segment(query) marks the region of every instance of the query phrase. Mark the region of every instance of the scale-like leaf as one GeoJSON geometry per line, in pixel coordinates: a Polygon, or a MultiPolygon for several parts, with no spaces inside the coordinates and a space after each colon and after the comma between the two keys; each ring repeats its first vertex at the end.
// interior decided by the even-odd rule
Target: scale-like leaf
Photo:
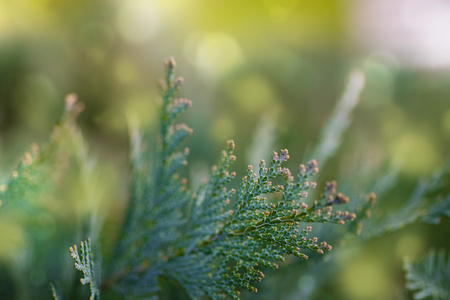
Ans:
{"type": "Polygon", "coordinates": [[[79,252],[76,245],[75,245],[69,249],[72,257],[75,261],[75,268],[83,273],[83,278],[80,280],[83,285],[89,284],[91,293],[90,300],[100,300],[100,273],[99,269],[98,262],[94,261],[94,257],[92,252],[91,241],[89,238],[85,241],[80,242],[80,248],[79,252]]]}

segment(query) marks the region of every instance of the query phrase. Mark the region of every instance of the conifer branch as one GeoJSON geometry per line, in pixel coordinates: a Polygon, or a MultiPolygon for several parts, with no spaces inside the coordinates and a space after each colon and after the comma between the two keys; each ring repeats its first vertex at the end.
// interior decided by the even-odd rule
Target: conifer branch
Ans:
{"type": "Polygon", "coordinates": [[[405,259],[404,263],[404,267],[406,274],[407,284],[406,286],[409,290],[414,292],[414,299],[449,299],[450,297],[450,259],[446,259],[443,251],[437,253],[433,251],[422,259],[416,262],[412,262],[408,259],[405,259]]]}
{"type": "Polygon", "coordinates": [[[25,152],[16,168],[12,171],[10,176],[5,184],[0,185],[0,209],[5,209],[12,206],[19,207],[32,211],[34,206],[33,200],[49,187],[49,174],[56,171],[55,166],[51,165],[58,155],[68,155],[62,152],[61,145],[66,141],[67,137],[71,138],[76,128],[75,119],[84,110],[84,104],[77,101],[77,96],[74,94],[68,94],[65,99],[65,108],[62,117],[54,127],[47,143],[40,147],[35,143],[32,144],[29,151],[25,152]]]}
{"type": "Polygon", "coordinates": [[[59,283],[55,284],[51,283],[50,285],[52,293],[54,300],[63,300],[63,298],[61,288],[59,283]]]}
{"type": "MultiPolygon", "coordinates": [[[[316,223],[347,224],[349,231],[359,235],[364,222],[364,238],[372,238],[417,222],[436,224],[444,217],[450,217],[450,194],[448,189],[450,176],[450,163],[445,164],[441,172],[429,180],[420,182],[409,200],[397,210],[377,220],[369,220],[377,196],[371,192],[352,209],[346,206],[350,199],[338,191],[336,181],[327,182],[321,195],[311,197],[311,189],[318,188],[313,178],[319,170],[315,159],[305,165],[300,164],[295,174],[285,166],[290,157],[287,148],[273,153],[270,162],[261,160],[257,169],[249,165],[245,176],[232,188],[237,173],[230,169],[236,160],[234,140],[228,141],[216,165],[212,167],[208,178],[192,193],[186,178],[180,178],[180,170],[188,164],[189,149],[180,146],[192,133],[192,129],[182,123],[177,123],[178,117],[192,105],[191,100],[175,97],[183,82],[183,78],[175,76],[176,64],[172,57],[165,62],[167,73],[161,84],[159,127],[157,143],[151,160],[142,135],[130,118],[130,158],[132,171],[129,198],[122,226],[106,270],[101,270],[100,253],[94,252],[90,238],[69,249],[77,270],[82,272],[81,284],[90,286],[90,300],[99,300],[101,292],[111,289],[125,297],[136,299],[157,299],[163,288],[161,278],[175,281],[191,299],[205,298],[220,299],[227,297],[238,300],[242,289],[257,293],[257,283],[263,280],[267,269],[276,270],[291,255],[306,261],[333,249],[327,241],[334,243],[344,238],[345,234],[339,234],[325,226],[323,235],[314,228],[316,223]],[[341,211],[335,208],[341,205],[345,206],[341,211]],[[102,282],[101,273],[106,275],[102,282]]],[[[90,184],[93,166],[88,158],[81,136],[75,125],[75,119],[84,107],[73,94],[67,96],[63,116],[54,129],[49,141],[40,149],[35,145],[25,154],[5,185],[0,186],[0,213],[11,207],[23,204],[25,213],[36,208],[31,201],[45,187],[47,170],[53,171],[54,166],[46,166],[48,161],[61,153],[61,143],[67,135],[77,161],[81,165],[83,184],[90,184]]],[[[443,252],[431,254],[417,262],[405,261],[407,288],[414,292],[415,299],[449,299],[450,261],[443,252]]],[[[364,77],[358,72],[352,75],[348,88],[322,134],[322,141],[313,153],[322,164],[336,151],[343,133],[350,123],[350,117],[364,84],[364,77]]],[[[59,284],[50,284],[54,300],[63,300],[63,295],[59,284]]],[[[391,175],[380,182],[381,187],[387,189],[391,175]]],[[[318,274],[324,278],[322,268],[318,274]]]]}
{"type": "Polygon", "coordinates": [[[100,300],[100,291],[99,286],[100,280],[99,267],[95,261],[93,255],[91,247],[91,241],[89,238],[85,241],[80,242],[80,252],[78,249],[76,245],[75,245],[69,249],[72,257],[75,261],[75,268],[82,272],[84,277],[80,279],[81,283],[84,285],[89,284],[91,293],[90,300],[100,300]]]}
{"type": "MultiPolygon", "coordinates": [[[[301,165],[297,176],[292,175],[290,169],[281,166],[289,157],[288,151],[274,152],[269,166],[262,160],[257,174],[250,165],[238,191],[227,187],[237,174],[228,170],[236,158],[233,153],[235,146],[234,141],[229,141],[218,162],[212,169],[208,179],[193,195],[186,187],[186,181],[180,179],[177,172],[187,161],[188,149],[176,152],[180,144],[193,131],[183,124],[174,125],[176,118],[191,105],[190,100],[173,98],[183,80],[175,76],[175,62],[171,57],[166,63],[167,73],[166,80],[162,83],[160,129],[160,141],[152,168],[134,163],[134,173],[130,205],[116,252],[115,266],[111,267],[110,276],[102,284],[102,289],[112,287],[123,294],[149,296],[159,292],[158,278],[162,276],[178,281],[192,299],[206,295],[216,300],[226,295],[238,300],[239,287],[256,292],[251,282],[260,282],[264,276],[259,267],[278,268],[278,262],[284,261],[286,255],[294,255],[303,259],[309,258],[302,250],[308,250],[321,254],[332,249],[326,241],[319,242],[316,237],[308,238],[312,228],[309,224],[314,222],[343,224],[356,218],[354,213],[337,211],[333,213],[333,206],[348,203],[348,198],[336,191],[336,182],[329,182],[320,200],[307,204],[300,200],[306,200],[309,188],[315,188],[317,184],[309,179],[319,171],[314,159],[307,166],[301,165]],[[281,184],[274,185],[272,180],[282,180],[281,184]],[[302,222],[305,226],[300,228],[302,222]]],[[[134,142],[133,161],[142,162],[141,136],[134,131],[132,137],[134,142]]]]}
{"type": "MultiPolygon", "coordinates": [[[[364,230],[362,236],[365,240],[381,236],[386,233],[394,231],[414,223],[424,223],[435,224],[439,223],[442,218],[450,216],[450,192],[448,189],[448,184],[450,176],[450,161],[447,161],[442,168],[433,176],[425,180],[420,180],[417,184],[413,192],[407,201],[398,209],[385,214],[381,220],[368,219],[364,223],[364,230]]],[[[364,214],[370,213],[371,200],[369,198],[363,208],[367,210],[364,214]]],[[[359,225],[361,220],[357,220],[359,225]]],[[[360,227],[357,231],[359,233],[360,227]]]]}

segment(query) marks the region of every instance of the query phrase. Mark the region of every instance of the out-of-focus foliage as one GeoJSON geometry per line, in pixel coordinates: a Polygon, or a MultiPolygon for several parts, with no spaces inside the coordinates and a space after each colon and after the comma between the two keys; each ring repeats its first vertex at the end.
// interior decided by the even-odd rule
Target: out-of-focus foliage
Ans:
{"type": "Polygon", "coordinates": [[[0,260],[14,281],[2,297],[22,299],[35,299],[35,295],[48,293],[48,281],[60,280],[64,287],[70,287],[75,275],[70,270],[72,263],[66,259],[67,248],[65,244],[70,242],[80,234],[89,233],[94,236],[98,233],[102,218],[102,213],[97,214],[96,209],[100,206],[99,196],[102,191],[93,189],[103,186],[97,182],[98,174],[95,169],[95,162],[89,157],[78,127],[75,123],[75,119],[85,106],[76,102],[76,95],[67,95],[64,113],[61,119],[53,129],[49,141],[39,148],[35,143],[31,147],[31,151],[24,154],[18,165],[11,173],[5,184],[1,186],[0,196],[1,202],[0,209],[1,235],[3,241],[0,246],[0,260]]]}
{"type": "Polygon", "coordinates": [[[427,256],[416,262],[412,262],[408,260],[405,260],[404,267],[406,272],[407,284],[408,289],[414,292],[414,299],[448,299],[450,296],[450,261],[446,257],[445,252],[430,252],[427,256]]]}
{"type": "MultiPolygon", "coordinates": [[[[153,83],[163,72],[160,62],[169,55],[174,55],[187,79],[185,95],[194,100],[194,108],[183,117],[196,133],[188,142],[191,152],[188,172],[194,187],[198,186],[226,139],[234,139],[238,145],[235,156],[245,158],[236,162],[236,170],[244,170],[249,162],[268,157],[272,149],[288,148],[293,156],[310,158],[321,135],[321,129],[330,116],[342,92],[351,69],[360,68],[365,75],[365,86],[341,145],[322,168],[319,184],[336,177],[342,190],[353,198],[371,190],[372,182],[395,186],[383,195],[377,193],[379,202],[372,212],[374,222],[378,215],[401,207],[410,196],[420,178],[428,178],[434,170],[441,170],[450,150],[450,72],[448,68],[448,31],[444,29],[449,19],[448,4],[438,0],[427,1],[426,7],[404,0],[337,1],[275,0],[249,1],[164,0],[92,1],[19,0],[0,2],[0,177],[5,183],[30,144],[45,141],[63,106],[60,100],[68,93],[76,92],[87,106],[79,121],[97,161],[88,168],[94,168],[99,188],[88,190],[89,198],[111,204],[111,210],[105,213],[105,232],[115,232],[122,216],[128,183],[126,114],[130,112],[136,115],[143,127],[153,129],[157,123],[156,105],[150,100],[158,93],[153,83]],[[267,153],[257,154],[252,149],[254,132],[271,133],[267,153]],[[270,120],[272,125],[260,128],[261,119],[270,120]],[[389,170],[397,176],[384,176],[389,170]]],[[[17,249],[32,249],[27,232],[36,228],[48,237],[37,256],[42,262],[60,256],[61,251],[85,238],[80,232],[78,238],[48,233],[62,231],[62,223],[77,232],[69,217],[76,212],[97,211],[96,201],[79,202],[84,198],[77,175],[82,171],[72,162],[69,167],[79,171],[61,171],[53,175],[62,183],[47,209],[58,216],[56,220],[46,213],[36,221],[22,223],[21,218],[1,217],[2,237],[10,242],[0,244],[0,298],[18,297],[18,292],[48,289],[42,278],[55,279],[58,272],[30,262],[30,255],[19,256],[18,261],[32,269],[18,275],[9,268],[17,249]],[[15,278],[28,281],[27,285],[14,285],[15,278]]],[[[405,293],[399,264],[394,263],[406,255],[417,256],[426,253],[428,248],[449,248],[450,223],[445,219],[436,226],[415,225],[371,242],[353,253],[356,262],[335,277],[340,279],[329,282],[320,297],[351,299],[396,299],[405,293]]],[[[302,290],[318,284],[313,277],[301,275],[302,290]]],[[[296,271],[286,270],[287,274],[302,274],[300,266],[296,271]]],[[[106,246],[115,238],[107,233],[106,246]]]]}

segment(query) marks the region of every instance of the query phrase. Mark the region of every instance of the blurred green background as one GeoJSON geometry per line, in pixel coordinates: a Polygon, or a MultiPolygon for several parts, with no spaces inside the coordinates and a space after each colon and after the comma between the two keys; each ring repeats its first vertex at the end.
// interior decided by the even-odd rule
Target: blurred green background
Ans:
{"type": "MultiPolygon", "coordinates": [[[[306,160],[319,138],[319,133],[345,88],[350,72],[356,68],[365,74],[366,84],[341,147],[322,169],[321,181],[337,178],[357,178],[356,169],[375,178],[393,164],[399,169],[399,182],[383,202],[398,206],[410,195],[418,179],[427,176],[442,166],[449,153],[450,143],[450,4],[434,0],[424,6],[419,3],[380,1],[282,1],[130,0],[126,1],[89,0],[68,1],[46,0],[0,1],[0,175],[4,182],[31,143],[45,141],[63,108],[65,94],[76,92],[86,108],[78,120],[93,156],[98,160],[100,203],[108,207],[105,211],[108,227],[103,229],[106,235],[118,225],[127,199],[128,169],[127,161],[128,147],[127,115],[135,115],[143,128],[154,131],[157,121],[157,79],[164,75],[163,60],[171,55],[177,59],[178,73],[186,79],[180,95],[193,100],[193,107],[182,118],[195,132],[186,144],[191,148],[189,171],[194,185],[217,158],[227,139],[235,139],[238,160],[235,167],[239,175],[254,158],[248,153],[260,124],[269,124],[274,149],[289,148],[293,166],[306,160]]],[[[445,220],[438,226],[416,226],[373,242],[355,256],[352,263],[343,267],[327,295],[333,299],[400,299],[408,296],[404,289],[401,259],[406,255],[419,256],[434,247],[448,248],[449,222],[445,220]]],[[[12,242],[12,247],[0,246],[0,265],[7,266],[12,252],[23,244],[15,226],[4,223],[0,239],[12,242]]],[[[8,267],[0,267],[2,290],[7,300],[14,295],[14,284],[8,267]]],[[[47,289],[47,280],[31,280],[32,284],[47,289]]],[[[37,268],[29,277],[51,276],[37,268]]],[[[76,188],[73,196],[66,196],[73,201],[77,200],[76,188]]]]}

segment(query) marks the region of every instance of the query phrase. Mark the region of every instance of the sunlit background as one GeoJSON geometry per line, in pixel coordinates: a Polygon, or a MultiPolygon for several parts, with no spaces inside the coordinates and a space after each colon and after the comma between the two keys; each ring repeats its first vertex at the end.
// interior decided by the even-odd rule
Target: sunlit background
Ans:
{"type": "MultiPolygon", "coordinates": [[[[319,139],[320,132],[342,94],[352,70],[359,69],[365,76],[365,86],[352,117],[352,121],[337,152],[323,167],[321,180],[358,177],[355,172],[364,172],[375,178],[391,167],[398,168],[399,182],[385,202],[397,207],[411,194],[417,181],[441,167],[450,151],[450,2],[441,0],[294,1],[256,0],[247,1],[165,0],[86,0],[68,1],[46,0],[0,0],[0,175],[4,182],[32,142],[44,143],[62,112],[64,95],[75,92],[86,106],[79,122],[102,177],[98,202],[108,207],[105,213],[111,225],[120,218],[127,195],[128,173],[128,139],[127,116],[135,115],[143,129],[153,132],[157,122],[157,81],[164,73],[163,60],[171,55],[176,58],[179,74],[186,79],[180,94],[193,100],[193,108],[182,118],[195,132],[187,143],[191,150],[188,172],[194,187],[216,159],[229,138],[236,141],[237,169],[239,176],[248,164],[268,156],[269,152],[256,154],[250,151],[258,132],[272,150],[288,148],[294,166],[308,158],[319,139]]],[[[345,262],[332,285],[320,295],[321,299],[408,299],[409,295],[405,290],[401,263],[404,256],[419,256],[436,247],[448,247],[449,221],[437,226],[416,226],[374,241],[363,249],[335,251],[345,262]]],[[[6,224],[0,238],[9,240],[8,247],[0,245],[1,278],[13,278],[6,267],[13,251],[22,244],[19,227],[6,224]]],[[[45,271],[36,268],[29,278],[37,287],[47,284],[45,271]]],[[[10,290],[3,286],[0,290],[8,300],[17,288],[10,285],[10,290]]]]}

